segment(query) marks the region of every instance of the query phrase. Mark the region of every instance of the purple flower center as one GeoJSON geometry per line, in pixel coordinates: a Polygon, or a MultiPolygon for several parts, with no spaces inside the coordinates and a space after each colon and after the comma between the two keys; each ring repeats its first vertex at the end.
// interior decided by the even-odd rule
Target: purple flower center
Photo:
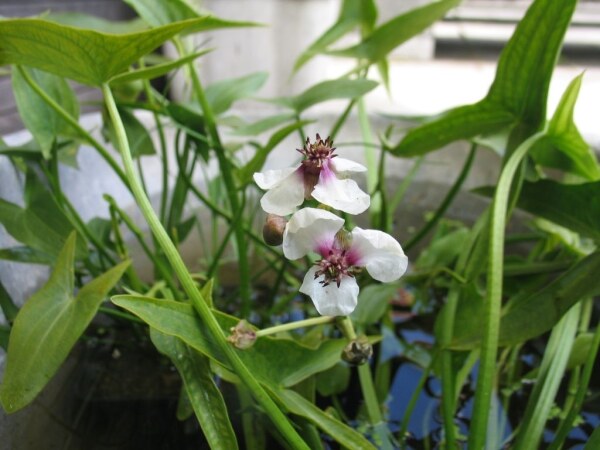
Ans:
{"type": "Polygon", "coordinates": [[[328,165],[329,161],[337,155],[332,153],[336,150],[332,146],[333,142],[329,137],[323,141],[318,133],[315,142],[311,144],[309,138],[306,139],[306,143],[302,149],[296,149],[305,157],[302,161],[300,170],[304,178],[305,192],[305,198],[310,198],[310,195],[318,182],[322,171],[327,174],[331,172],[328,165]]]}
{"type": "Polygon", "coordinates": [[[322,248],[320,252],[323,258],[314,264],[319,267],[314,276],[315,280],[323,275],[323,280],[318,282],[324,287],[328,285],[334,281],[339,289],[342,279],[347,276],[353,277],[360,272],[360,267],[355,266],[359,259],[357,253],[351,249],[351,243],[348,239],[349,234],[343,230],[340,230],[329,248],[322,248]]]}

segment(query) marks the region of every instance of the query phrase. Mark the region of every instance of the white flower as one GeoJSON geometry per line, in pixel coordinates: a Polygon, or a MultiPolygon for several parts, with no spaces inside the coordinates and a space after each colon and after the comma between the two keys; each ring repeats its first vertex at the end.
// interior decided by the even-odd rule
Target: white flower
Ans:
{"type": "Polygon", "coordinates": [[[356,227],[350,232],[343,231],[344,220],[328,211],[312,208],[304,208],[294,214],[285,228],[283,243],[283,253],[288,258],[294,260],[313,252],[320,254],[321,259],[307,272],[299,292],[309,295],[321,315],[342,316],[350,314],[356,308],[359,288],[354,276],[363,266],[375,280],[386,282],[397,280],[406,272],[408,260],[400,245],[392,236],[377,230],[366,230],[356,227]]]}
{"type": "Polygon", "coordinates": [[[313,198],[323,204],[350,214],[359,214],[365,211],[370,205],[370,196],[362,191],[354,180],[344,178],[351,172],[362,172],[366,170],[364,166],[349,160],[337,157],[334,152],[330,138],[323,141],[317,133],[315,143],[311,144],[308,138],[303,149],[297,150],[305,156],[299,167],[268,171],[254,174],[254,180],[260,188],[267,191],[261,199],[261,206],[268,213],[284,216],[291,214],[306,199],[313,198]]]}

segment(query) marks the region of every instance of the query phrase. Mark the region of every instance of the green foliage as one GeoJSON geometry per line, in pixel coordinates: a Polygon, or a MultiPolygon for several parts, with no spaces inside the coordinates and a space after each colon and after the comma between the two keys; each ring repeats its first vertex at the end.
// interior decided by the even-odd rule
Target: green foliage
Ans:
{"type": "Polygon", "coordinates": [[[207,358],[185,344],[177,337],[166,335],[151,328],[151,338],[153,343],[159,351],[169,357],[177,369],[184,383],[185,391],[211,449],[234,450],[238,448],[236,437],[230,422],[224,400],[220,391],[214,382],[208,358],[207,358]]]}
{"type": "MultiPolygon", "coordinates": [[[[259,381],[270,387],[277,386],[288,387],[295,385],[308,377],[332,366],[339,361],[341,352],[346,343],[343,339],[326,340],[318,349],[310,349],[290,340],[265,337],[257,340],[253,347],[239,352],[239,356],[259,381]]],[[[162,333],[177,337],[188,345],[221,365],[228,366],[227,360],[215,341],[215,337],[210,335],[190,304],[133,295],[120,295],[112,298],[113,303],[133,313],[162,333]]],[[[227,332],[238,323],[237,319],[217,311],[213,312],[222,329],[227,332]]]]}
{"type": "MultiPolygon", "coordinates": [[[[136,117],[131,111],[125,108],[119,108],[119,112],[122,119],[131,149],[132,155],[134,158],[142,156],[155,154],[154,144],[150,135],[146,128],[136,117]]],[[[109,121],[105,121],[105,128],[103,131],[106,138],[116,146],[117,142],[114,128],[109,121]]]]}
{"type": "Polygon", "coordinates": [[[527,136],[541,128],[546,118],[546,104],[550,79],[561,48],[563,38],[576,5],[576,0],[567,0],[560,2],[549,0],[536,0],[518,25],[513,35],[501,55],[496,72],[496,77],[486,97],[480,102],[450,110],[438,119],[409,131],[406,135],[391,151],[398,156],[411,156],[427,153],[459,139],[467,139],[483,134],[490,134],[511,126],[524,127],[527,136]]]}
{"type": "MultiPolygon", "coordinates": [[[[18,241],[51,258],[55,258],[61,250],[74,228],[72,224],[52,196],[32,172],[28,172],[25,189],[25,208],[0,199],[0,221],[10,235],[18,241]]],[[[78,259],[85,257],[87,253],[84,239],[78,239],[76,247],[76,255],[78,259]]]]}
{"type": "Polygon", "coordinates": [[[9,64],[16,64],[33,67],[89,85],[98,86],[127,71],[133,63],[175,35],[192,26],[201,27],[205,17],[171,24],[149,30],[117,35],[66,26],[39,19],[8,19],[0,21],[0,65],[9,64]]]}
{"type": "Polygon", "coordinates": [[[267,80],[268,74],[265,72],[258,72],[247,76],[219,81],[207,87],[206,92],[207,99],[211,106],[214,113],[218,115],[223,113],[228,110],[235,101],[251,96],[261,88],[267,80]]]}
{"type": "Polygon", "coordinates": [[[12,413],[29,404],[43,388],[60,367],[76,342],[88,326],[107,294],[119,280],[130,262],[123,262],[87,284],[74,296],[74,260],[76,244],[76,235],[72,232],[57,258],[52,275],[46,284],[30,298],[26,302],[19,312],[14,322],[10,337],[6,370],[0,390],[0,400],[5,410],[12,413]]]}
{"type": "Polygon", "coordinates": [[[30,76],[44,91],[50,97],[59,104],[77,121],[79,114],[79,106],[73,91],[64,79],[43,71],[31,69],[16,69],[12,73],[12,82],[16,105],[27,128],[31,133],[39,145],[43,155],[46,159],[50,158],[52,149],[59,135],[72,134],[72,128],[34,91],[21,74],[21,70],[27,70],[30,76]]]}

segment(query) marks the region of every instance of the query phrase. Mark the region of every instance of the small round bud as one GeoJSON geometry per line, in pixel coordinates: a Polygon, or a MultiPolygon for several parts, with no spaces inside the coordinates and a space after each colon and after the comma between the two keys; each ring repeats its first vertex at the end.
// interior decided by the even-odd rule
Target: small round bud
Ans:
{"type": "Polygon", "coordinates": [[[283,240],[283,236],[285,228],[287,221],[284,217],[273,214],[268,214],[266,218],[265,223],[263,227],[263,238],[266,244],[273,246],[277,246],[282,244],[283,240]]]}
{"type": "Polygon", "coordinates": [[[373,353],[373,348],[366,337],[362,336],[348,343],[344,349],[342,353],[342,359],[350,364],[358,366],[364,364],[369,360],[373,353]]]}
{"type": "Polygon", "coordinates": [[[245,349],[249,348],[253,345],[257,338],[256,333],[252,328],[250,324],[245,320],[240,320],[236,326],[229,328],[232,334],[227,338],[228,342],[232,343],[236,348],[241,349],[245,349]]]}

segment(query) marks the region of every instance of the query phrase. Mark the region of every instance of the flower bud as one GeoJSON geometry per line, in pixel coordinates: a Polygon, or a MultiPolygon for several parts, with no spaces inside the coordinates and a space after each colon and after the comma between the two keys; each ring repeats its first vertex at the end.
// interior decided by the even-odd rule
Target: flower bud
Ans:
{"type": "Polygon", "coordinates": [[[342,359],[350,364],[357,366],[364,364],[369,360],[373,353],[373,348],[366,337],[362,336],[358,338],[349,342],[342,352],[342,359]]]}
{"type": "Polygon", "coordinates": [[[228,342],[232,343],[236,348],[241,349],[247,349],[251,347],[257,339],[256,332],[252,328],[250,324],[245,320],[240,320],[236,326],[229,328],[232,334],[227,338],[228,342]]]}
{"type": "Polygon", "coordinates": [[[273,214],[268,214],[265,223],[263,227],[263,238],[266,244],[273,246],[277,246],[282,244],[284,231],[287,221],[284,217],[273,214]]]}

